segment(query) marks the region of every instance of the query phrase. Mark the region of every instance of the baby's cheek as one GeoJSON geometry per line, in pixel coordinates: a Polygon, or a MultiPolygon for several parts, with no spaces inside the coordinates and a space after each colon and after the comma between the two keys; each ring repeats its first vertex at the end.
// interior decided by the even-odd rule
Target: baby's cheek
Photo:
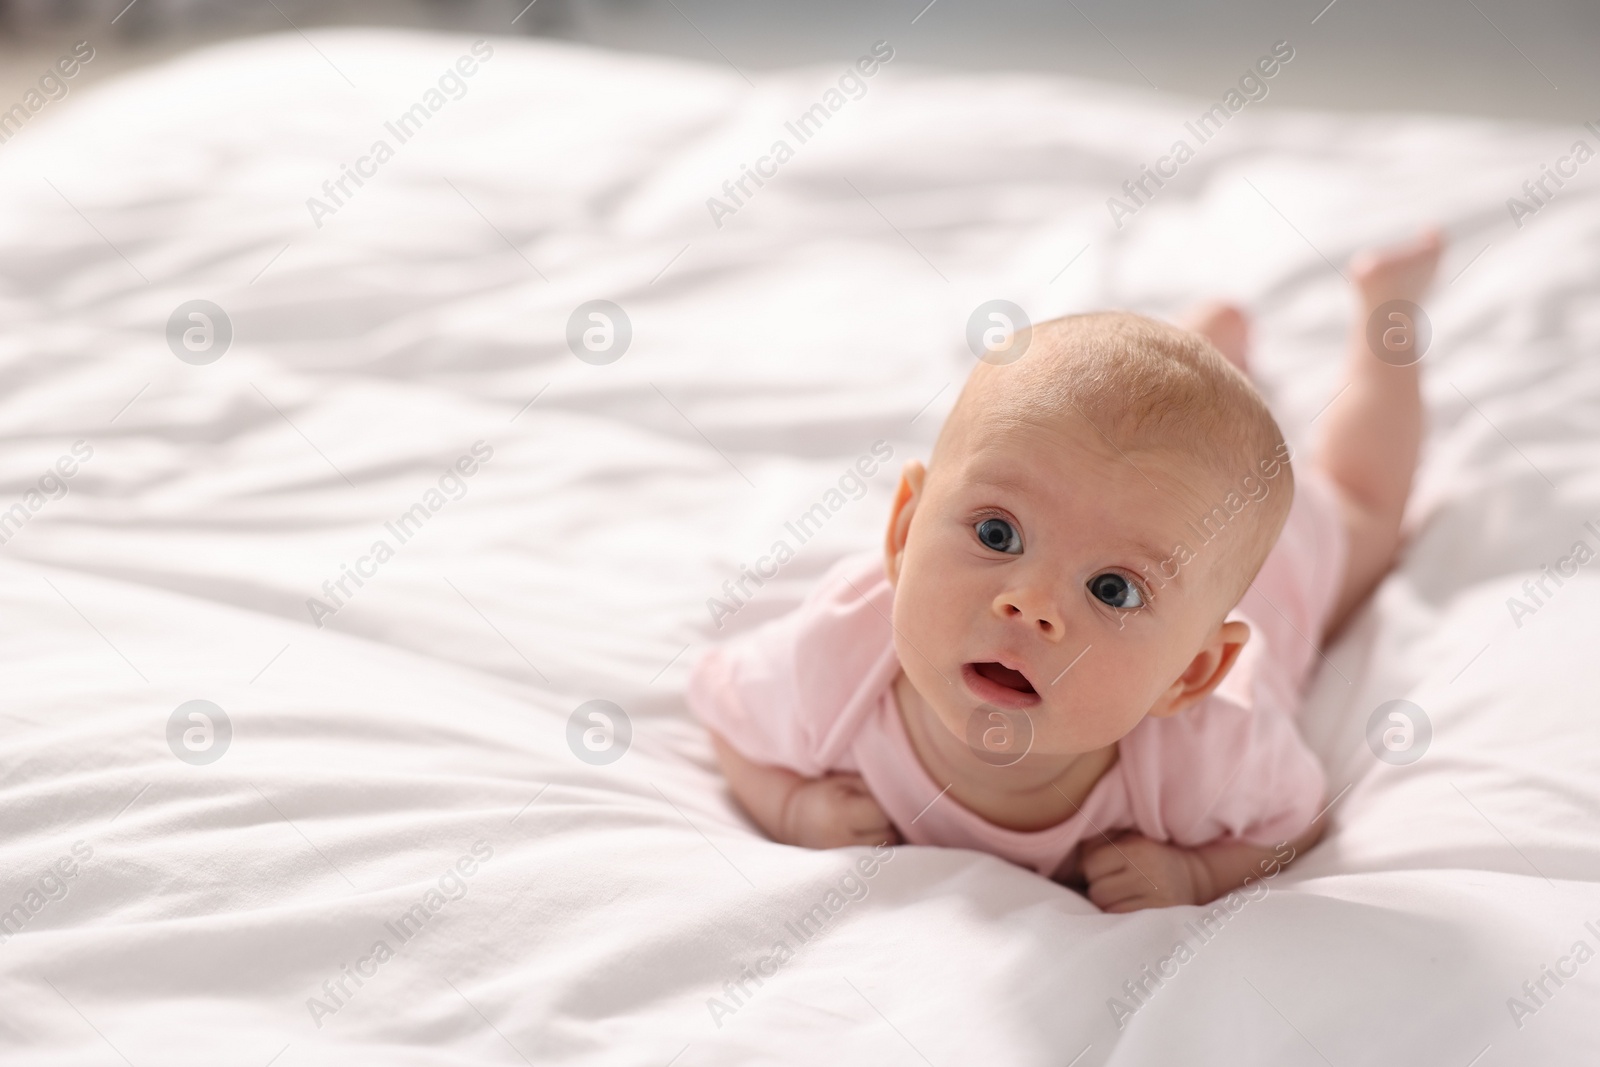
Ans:
{"type": "Polygon", "coordinates": [[[916,616],[926,595],[926,582],[924,578],[927,568],[923,566],[920,556],[910,546],[903,557],[898,578],[894,585],[894,622],[897,629],[917,622],[916,616]]]}
{"type": "Polygon", "coordinates": [[[913,574],[904,574],[896,590],[893,614],[896,646],[905,667],[914,666],[909,660],[916,660],[918,665],[926,669],[926,659],[932,658],[936,663],[942,662],[944,645],[939,614],[929,602],[924,584],[913,574]]]}
{"type": "Polygon", "coordinates": [[[959,665],[951,665],[966,616],[951,603],[947,591],[941,589],[936,579],[930,580],[926,572],[915,568],[905,568],[896,589],[893,614],[895,645],[903,668],[910,677],[918,682],[918,690],[933,696],[931,679],[937,680],[940,672],[948,672],[959,665]]]}
{"type": "MultiPolygon", "coordinates": [[[[1114,744],[1141,722],[1150,705],[1141,686],[1130,685],[1126,672],[1102,664],[1099,670],[1074,670],[1057,684],[1063,692],[1050,694],[1054,711],[1041,739],[1049,751],[1068,752],[1088,751],[1114,744]]],[[[1088,665],[1086,655],[1079,668],[1088,665]]]]}

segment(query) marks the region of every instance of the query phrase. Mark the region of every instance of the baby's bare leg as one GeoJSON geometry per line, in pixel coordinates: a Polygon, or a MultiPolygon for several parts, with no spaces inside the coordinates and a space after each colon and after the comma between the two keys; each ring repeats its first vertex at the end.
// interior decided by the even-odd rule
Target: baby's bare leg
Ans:
{"type": "Polygon", "coordinates": [[[1415,318],[1406,307],[1385,307],[1396,301],[1417,303],[1430,287],[1443,247],[1442,235],[1434,229],[1403,245],[1361,253],[1351,262],[1350,273],[1360,307],[1349,337],[1345,386],[1322,415],[1314,461],[1339,489],[1350,546],[1347,571],[1326,633],[1334,633],[1391,567],[1400,542],[1400,525],[1416,466],[1422,431],[1419,367],[1405,344],[1414,337],[1415,318]],[[1375,315],[1380,322],[1377,331],[1368,331],[1375,315]],[[1376,347],[1369,342],[1369,332],[1379,335],[1376,347]]]}

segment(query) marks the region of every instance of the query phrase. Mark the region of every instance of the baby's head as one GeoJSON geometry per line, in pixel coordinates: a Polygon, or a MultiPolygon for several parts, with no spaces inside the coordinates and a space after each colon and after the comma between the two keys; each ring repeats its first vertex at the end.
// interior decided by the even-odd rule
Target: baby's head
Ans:
{"type": "Polygon", "coordinates": [[[939,437],[928,465],[909,463],[902,475],[886,540],[898,656],[909,680],[952,733],[965,737],[975,717],[994,707],[1027,714],[1039,754],[1080,754],[1113,744],[1147,715],[1173,715],[1203,698],[1223,679],[1250,633],[1243,622],[1225,620],[1259,570],[1283,525],[1294,492],[1286,444],[1264,402],[1245,378],[1199,335],[1125,312],[1066,317],[1034,327],[1027,353],[1013,364],[977,366],[939,437]]]}

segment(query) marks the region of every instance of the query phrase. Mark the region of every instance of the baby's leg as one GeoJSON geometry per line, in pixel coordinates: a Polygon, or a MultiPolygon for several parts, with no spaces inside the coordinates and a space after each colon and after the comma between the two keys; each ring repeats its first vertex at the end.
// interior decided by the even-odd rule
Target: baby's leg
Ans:
{"type": "MultiPolygon", "coordinates": [[[[1313,459],[1339,490],[1350,546],[1348,566],[1326,633],[1334,633],[1391,567],[1399,544],[1400,525],[1417,461],[1423,427],[1417,362],[1401,365],[1407,354],[1387,351],[1381,359],[1369,344],[1369,322],[1384,304],[1394,301],[1420,301],[1431,284],[1443,246],[1442,235],[1434,229],[1403,245],[1361,253],[1351,262],[1350,273],[1360,307],[1348,340],[1347,383],[1319,419],[1321,432],[1313,459]]],[[[1410,331],[1409,316],[1396,320],[1385,314],[1383,328],[1410,331]]],[[[1406,335],[1398,332],[1390,336],[1398,342],[1406,335]]]]}

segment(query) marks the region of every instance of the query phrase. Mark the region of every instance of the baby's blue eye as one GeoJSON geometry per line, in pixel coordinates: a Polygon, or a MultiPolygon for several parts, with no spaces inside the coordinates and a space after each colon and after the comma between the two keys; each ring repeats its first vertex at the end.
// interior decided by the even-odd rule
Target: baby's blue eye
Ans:
{"type": "Polygon", "coordinates": [[[1092,595],[1109,606],[1120,609],[1132,609],[1144,606],[1144,600],[1138,588],[1122,575],[1110,571],[1096,576],[1088,582],[1088,588],[1092,595]]]}
{"type": "Polygon", "coordinates": [[[1012,525],[1004,519],[991,518],[982,521],[976,525],[975,529],[980,542],[990,549],[1009,554],[1021,554],[1022,548],[1020,536],[1012,525]]]}

